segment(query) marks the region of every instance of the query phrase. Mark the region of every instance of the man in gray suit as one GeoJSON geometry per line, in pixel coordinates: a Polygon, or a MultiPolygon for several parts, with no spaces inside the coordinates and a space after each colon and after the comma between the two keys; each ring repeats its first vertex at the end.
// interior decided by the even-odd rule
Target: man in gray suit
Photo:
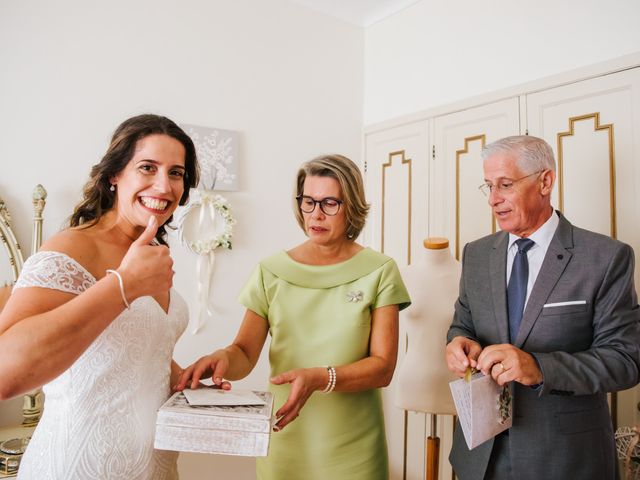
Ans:
{"type": "Polygon", "coordinates": [[[614,479],[617,475],[614,435],[607,402],[607,393],[632,387],[640,382],[640,314],[634,284],[634,254],[630,246],[605,236],[574,227],[562,214],[552,209],[550,197],[555,179],[555,163],[552,150],[544,140],[529,136],[506,137],[486,146],[483,152],[484,183],[482,187],[502,231],[467,244],[464,250],[460,291],[453,320],[447,336],[446,358],[449,370],[462,377],[469,366],[493,377],[499,385],[511,384],[513,396],[513,427],[470,451],[458,426],[449,460],[460,480],[503,479],[529,480],[614,479]]]}

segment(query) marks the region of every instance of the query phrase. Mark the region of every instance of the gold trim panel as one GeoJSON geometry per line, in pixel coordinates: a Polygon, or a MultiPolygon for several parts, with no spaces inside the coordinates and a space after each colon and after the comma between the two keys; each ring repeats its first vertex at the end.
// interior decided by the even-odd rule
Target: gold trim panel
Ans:
{"type": "MultiPolygon", "coordinates": [[[[486,144],[486,133],[474,136],[464,138],[464,148],[456,151],[456,214],[455,212],[456,220],[455,249],[455,258],[459,260],[460,258],[460,159],[461,155],[468,153],[469,149],[469,144],[474,141],[480,141],[482,149],[486,144]]],[[[493,215],[491,212],[492,230],[493,234],[496,230],[496,223],[493,215]]]]}
{"type": "Polygon", "coordinates": [[[611,237],[615,239],[617,235],[616,202],[615,154],[614,143],[614,123],[600,125],[600,112],[594,112],[594,113],[577,116],[569,118],[569,130],[565,132],[559,132],[557,135],[558,178],[559,196],[559,210],[564,212],[564,186],[563,163],[563,138],[573,136],[576,122],[593,119],[594,123],[594,131],[598,131],[607,130],[608,134],[609,166],[610,209],[611,220],[610,231],[611,237]]]}
{"type": "Polygon", "coordinates": [[[408,165],[408,186],[407,190],[408,200],[407,237],[407,265],[411,264],[411,235],[412,213],[412,160],[405,157],[405,150],[401,150],[388,153],[388,162],[382,164],[382,190],[381,195],[382,199],[381,220],[381,252],[384,253],[385,212],[386,175],[386,168],[391,167],[393,162],[394,157],[399,156],[401,161],[401,165],[408,165]]]}

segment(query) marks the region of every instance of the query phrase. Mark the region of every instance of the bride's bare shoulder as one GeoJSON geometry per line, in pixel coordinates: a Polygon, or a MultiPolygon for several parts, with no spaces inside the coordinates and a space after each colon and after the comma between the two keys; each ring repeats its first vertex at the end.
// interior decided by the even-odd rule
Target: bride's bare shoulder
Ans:
{"type": "Polygon", "coordinates": [[[92,260],[99,256],[99,251],[95,234],[91,229],[81,228],[67,228],[47,239],[41,246],[40,251],[53,251],[65,254],[87,268],[91,266],[92,260]]]}

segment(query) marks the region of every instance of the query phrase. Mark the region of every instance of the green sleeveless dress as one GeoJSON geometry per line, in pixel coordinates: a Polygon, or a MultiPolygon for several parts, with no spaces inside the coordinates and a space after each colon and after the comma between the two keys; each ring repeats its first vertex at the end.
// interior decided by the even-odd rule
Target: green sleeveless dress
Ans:
{"type": "MultiPolygon", "coordinates": [[[[268,321],[271,338],[269,356],[272,376],[293,369],[331,365],[338,366],[352,363],[368,356],[372,311],[379,307],[396,304],[402,309],[410,305],[410,299],[394,260],[367,247],[343,263],[325,266],[315,266],[298,263],[282,251],[260,262],[239,296],[240,303],[268,321]]],[[[257,458],[257,476],[259,480],[383,480],[388,478],[388,462],[381,396],[378,389],[352,393],[333,392],[329,394],[313,393],[300,413],[299,417],[280,432],[272,432],[268,457],[257,458]]],[[[269,385],[274,395],[274,412],[284,404],[290,390],[289,384],[279,386],[269,385]]]]}

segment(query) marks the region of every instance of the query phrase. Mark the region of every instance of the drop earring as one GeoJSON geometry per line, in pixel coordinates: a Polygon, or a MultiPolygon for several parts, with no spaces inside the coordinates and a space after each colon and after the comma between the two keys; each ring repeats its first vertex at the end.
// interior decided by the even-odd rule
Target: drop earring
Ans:
{"type": "Polygon", "coordinates": [[[116,191],[114,190],[116,189],[114,184],[111,184],[110,188],[108,189],[112,192],[116,191]]]}

